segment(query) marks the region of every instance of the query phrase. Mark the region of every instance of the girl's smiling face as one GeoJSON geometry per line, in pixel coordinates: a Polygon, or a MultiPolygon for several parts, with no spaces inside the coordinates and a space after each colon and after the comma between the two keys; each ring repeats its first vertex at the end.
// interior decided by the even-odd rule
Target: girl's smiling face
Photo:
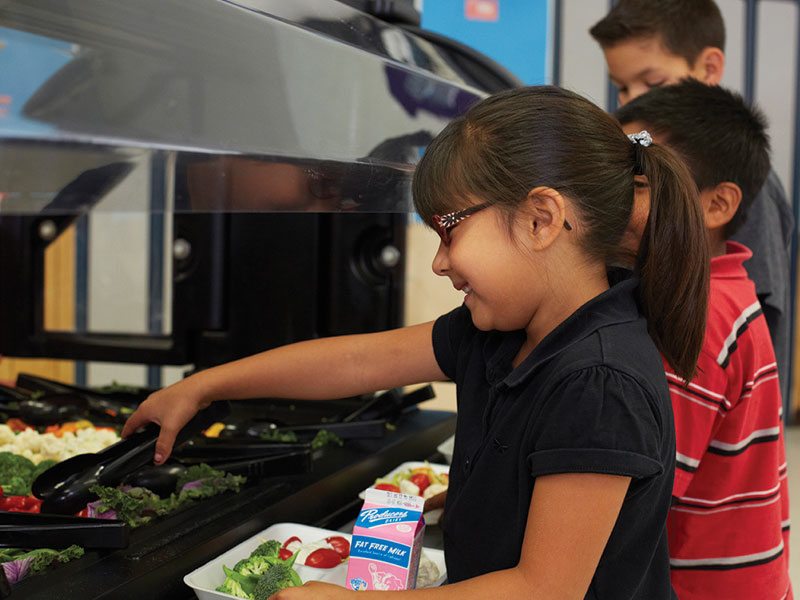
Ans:
{"type": "Polygon", "coordinates": [[[441,242],[432,264],[433,271],[438,275],[448,277],[456,289],[464,292],[464,303],[470,311],[475,326],[484,331],[493,330],[511,331],[526,328],[533,316],[537,304],[535,280],[536,269],[534,257],[525,250],[524,244],[513,238],[520,225],[515,221],[510,232],[505,216],[498,207],[490,207],[473,214],[450,229],[450,245],[441,242]]]}
{"type": "MultiPolygon", "coordinates": [[[[542,186],[531,190],[510,219],[506,209],[496,205],[477,210],[450,228],[448,237],[444,235],[431,266],[437,275],[448,277],[456,289],[465,292],[464,303],[470,311],[473,323],[479,330],[526,331],[528,351],[585,302],[608,288],[605,264],[587,255],[580,242],[580,225],[574,210],[556,190],[542,186]]],[[[482,199],[471,197],[469,203],[477,208],[482,205],[482,199]]]]}

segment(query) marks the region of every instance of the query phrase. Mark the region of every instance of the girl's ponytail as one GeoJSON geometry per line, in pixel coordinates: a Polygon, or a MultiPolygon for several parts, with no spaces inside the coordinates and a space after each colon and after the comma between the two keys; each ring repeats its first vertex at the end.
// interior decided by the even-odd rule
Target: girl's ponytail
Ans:
{"type": "Polygon", "coordinates": [[[647,319],[650,335],[665,358],[679,376],[688,381],[693,377],[704,338],[707,310],[710,269],[710,254],[707,235],[697,189],[688,169],[669,149],[658,145],[643,147],[634,140],[633,151],[636,170],[648,179],[650,194],[650,210],[637,258],[637,271],[641,279],[639,290],[641,309],[647,319]]]}

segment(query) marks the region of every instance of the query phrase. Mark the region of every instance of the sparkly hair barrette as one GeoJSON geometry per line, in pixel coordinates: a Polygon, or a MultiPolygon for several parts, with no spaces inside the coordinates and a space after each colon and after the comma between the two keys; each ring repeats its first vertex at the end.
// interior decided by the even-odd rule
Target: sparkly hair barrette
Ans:
{"type": "Polygon", "coordinates": [[[648,131],[643,130],[637,133],[629,134],[628,133],[628,137],[634,145],[636,144],[642,147],[649,147],[653,142],[652,137],[648,131]]]}

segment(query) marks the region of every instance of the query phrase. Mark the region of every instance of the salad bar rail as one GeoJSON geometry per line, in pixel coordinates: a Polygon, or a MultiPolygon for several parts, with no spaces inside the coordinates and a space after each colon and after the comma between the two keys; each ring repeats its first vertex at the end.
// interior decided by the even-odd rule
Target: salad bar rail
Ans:
{"type": "Polygon", "coordinates": [[[239,543],[277,522],[293,521],[334,529],[350,522],[362,503],[357,494],[399,463],[434,455],[437,446],[455,431],[455,415],[451,412],[414,410],[402,415],[396,422],[395,428],[381,439],[353,440],[340,447],[326,446],[314,460],[312,472],[290,476],[266,478],[246,486],[236,495],[229,493],[205,500],[196,506],[132,531],[128,548],[114,551],[89,551],[80,559],[53,569],[42,575],[28,578],[14,587],[10,598],[51,600],[55,598],[106,599],[126,598],[171,599],[191,598],[195,596],[183,582],[183,576],[239,543]]]}

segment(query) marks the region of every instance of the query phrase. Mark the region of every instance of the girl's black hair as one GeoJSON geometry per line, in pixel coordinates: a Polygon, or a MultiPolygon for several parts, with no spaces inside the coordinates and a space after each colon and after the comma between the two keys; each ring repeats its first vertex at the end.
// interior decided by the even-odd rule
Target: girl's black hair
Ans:
{"type": "MultiPolygon", "coordinates": [[[[445,214],[478,202],[491,202],[512,217],[530,190],[541,185],[555,189],[571,201],[577,217],[576,232],[587,255],[610,264],[618,260],[621,253],[620,243],[632,214],[637,150],[612,117],[587,100],[571,92],[551,86],[517,88],[488,97],[448,125],[430,145],[418,165],[413,182],[414,201],[419,214],[430,225],[434,214],[445,214]]],[[[641,279],[638,296],[656,346],[678,375],[688,380],[693,376],[705,329],[710,261],[706,232],[694,182],[686,167],[669,149],[654,145],[639,149],[639,166],[649,182],[651,209],[637,258],[636,270],[641,279]]]]}

